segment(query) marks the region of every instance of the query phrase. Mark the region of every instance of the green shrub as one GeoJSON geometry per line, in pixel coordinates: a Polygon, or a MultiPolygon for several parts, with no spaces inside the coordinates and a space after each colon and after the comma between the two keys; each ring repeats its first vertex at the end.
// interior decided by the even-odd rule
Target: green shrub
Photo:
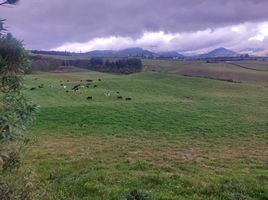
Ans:
{"type": "Polygon", "coordinates": [[[153,197],[153,194],[152,196],[149,192],[134,190],[132,191],[131,191],[123,195],[120,200],[155,200],[157,199],[153,197]]]}

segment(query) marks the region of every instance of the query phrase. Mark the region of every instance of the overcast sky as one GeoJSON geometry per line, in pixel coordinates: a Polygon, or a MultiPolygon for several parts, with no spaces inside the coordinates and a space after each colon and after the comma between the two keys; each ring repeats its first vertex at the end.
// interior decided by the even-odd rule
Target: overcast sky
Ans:
{"type": "Polygon", "coordinates": [[[0,16],[7,19],[7,27],[15,36],[24,41],[25,44],[28,49],[41,49],[46,50],[50,49],[76,51],[88,51],[98,49],[120,49],[128,47],[140,47],[151,50],[158,51],[177,51],[183,53],[195,53],[204,52],[219,47],[224,47],[239,51],[251,48],[268,50],[268,0],[52,0],[21,0],[18,5],[10,7],[2,7],[0,16]]]}

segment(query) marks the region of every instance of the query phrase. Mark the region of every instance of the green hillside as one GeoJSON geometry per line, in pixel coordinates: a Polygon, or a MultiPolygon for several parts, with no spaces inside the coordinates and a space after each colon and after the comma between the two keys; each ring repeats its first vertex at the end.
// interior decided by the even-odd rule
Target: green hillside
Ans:
{"type": "Polygon", "coordinates": [[[173,75],[146,72],[127,76],[102,74],[88,71],[73,73],[39,73],[27,76],[25,93],[35,102],[41,106],[36,122],[30,128],[31,135],[36,136],[38,141],[29,149],[23,162],[42,180],[38,184],[47,189],[47,195],[44,199],[119,199],[124,193],[136,189],[150,193],[158,199],[267,199],[268,183],[267,163],[268,151],[268,85],[264,83],[243,83],[239,84],[199,78],[180,77],[173,75]],[[76,85],[86,86],[88,78],[95,81],[87,87],[82,87],[78,94],[70,89],[76,85]],[[37,88],[43,84],[44,88],[37,88]],[[90,96],[93,100],[86,100],[90,96]],[[127,102],[125,98],[132,98],[127,102]],[[116,98],[122,96],[123,100],[116,98]]]}

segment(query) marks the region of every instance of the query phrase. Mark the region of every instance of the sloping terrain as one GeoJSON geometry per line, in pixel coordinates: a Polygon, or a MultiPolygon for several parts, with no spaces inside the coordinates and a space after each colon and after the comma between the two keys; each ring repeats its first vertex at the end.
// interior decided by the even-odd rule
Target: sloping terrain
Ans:
{"type": "Polygon", "coordinates": [[[230,81],[237,82],[241,82],[245,81],[246,82],[250,81],[257,82],[268,82],[268,61],[238,61],[226,62],[212,63],[208,63],[201,61],[189,61],[167,60],[169,61],[161,60],[152,60],[146,59],[148,60],[143,60],[144,68],[145,71],[150,71],[175,74],[185,76],[200,77],[214,79],[230,81]]]}
{"type": "Polygon", "coordinates": [[[125,76],[97,73],[88,71],[73,73],[39,73],[27,76],[25,93],[41,106],[36,122],[31,126],[30,133],[37,138],[37,141],[28,151],[24,159],[25,168],[30,169],[38,178],[40,186],[47,189],[47,195],[44,199],[73,199],[77,200],[100,199],[121,199],[123,194],[136,189],[150,193],[158,199],[257,199],[266,199],[268,188],[267,158],[268,154],[267,137],[268,129],[268,83],[243,83],[239,84],[199,78],[181,77],[175,74],[143,73],[125,76]],[[81,84],[80,91],[71,90],[75,86],[81,84]],[[128,102],[125,98],[132,98],[128,102]]]}

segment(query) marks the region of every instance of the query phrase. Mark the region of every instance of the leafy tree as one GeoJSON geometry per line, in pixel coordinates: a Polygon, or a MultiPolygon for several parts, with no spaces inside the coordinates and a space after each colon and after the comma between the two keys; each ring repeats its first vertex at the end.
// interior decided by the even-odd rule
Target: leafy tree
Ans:
{"type": "MultiPolygon", "coordinates": [[[[18,3],[19,0],[6,0],[4,1],[0,1],[0,6],[5,5],[9,5],[7,4],[12,5],[13,5],[17,3],[18,3]]],[[[1,32],[5,30],[4,26],[4,22],[5,20],[4,19],[0,19],[0,34],[1,36],[1,32]]]]}
{"type": "Polygon", "coordinates": [[[23,136],[23,130],[25,129],[25,125],[32,120],[37,107],[31,102],[26,98],[25,98],[21,92],[23,85],[21,74],[24,72],[27,67],[27,54],[23,47],[22,43],[16,39],[10,34],[8,34],[0,37],[0,90],[2,94],[1,96],[0,119],[0,141],[4,140],[8,141],[20,138],[23,136]]]}
{"type": "MultiPolygon", "coordinates": [[[[0,174],[0,199],[9,200],[18,199],[29,200],[31,197],[32,184],[27,181],[27,177],[18,173],[18,170],[13,170],[18,169],[20,162],[20,155],[29,142],[26,139],[24,132],[27,124],[32,120],[37,109],[37,106],[27,99],[22,93],[23,85],[22,76],[28,65],[27,53],[24,48],[22,42],[17,40],[10,34],[3,34],[4,28],[2,19],[0,22],[0,96],[0,174]]],[[[18,2],[17,0],[8,0],[0,3],[0,5],[10,4],[14,4],[18,2]]]]}

